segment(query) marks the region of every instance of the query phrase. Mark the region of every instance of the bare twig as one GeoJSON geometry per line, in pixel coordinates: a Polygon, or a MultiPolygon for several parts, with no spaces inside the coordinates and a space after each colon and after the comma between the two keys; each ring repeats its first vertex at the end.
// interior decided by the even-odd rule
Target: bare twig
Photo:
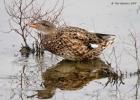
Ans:
{"type": "Polygon", "coordinates": [[[29,44],[34,44],[32,43],[27,43],[27,37],[30,35],[35,41],[36,47],[36,51],[39,48],[41,48],[41,43],[40,45],[41,39],[41,37],[39,33],[36,33],[39,35],[35,35],[38,37],[33,36],[32,34],[33,34],[28,25],[30,23],[44,19],[50,21],[54,23],[57,22],[58,24],[58,21],[61,15],[62,11],[64,7],[64,0],[63,1],[61,7],[58,7],[59,1],[60,0],[57,0],[57,1],[50,11],[49,8],[48,8],[44,10],[43,7],[45,4],[45,0],[44,0],[43,4],[42,4],[38,7],[35,6],[36,2],[36,0],[12,0],[12,1],[7,3],[6,0],[4,0],[5,8],[7,13],[10,17],[9,24],[10,30],[9,32],[13,31],[21,36],[23,41],[23,47],[29,47],[29,44]]]}

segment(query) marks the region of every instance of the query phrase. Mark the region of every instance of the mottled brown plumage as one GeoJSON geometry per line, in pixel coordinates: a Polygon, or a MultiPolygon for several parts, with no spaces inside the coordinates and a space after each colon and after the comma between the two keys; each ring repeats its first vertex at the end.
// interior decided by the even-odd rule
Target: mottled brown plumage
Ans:
{"type": "Polygon", "coordinates": [[[75,60],[87,60],[97,58],[101,53],[108,45],[112,44],[114,39],[114,35],[105,34],[95,33],[91,33],[83,29],[76,27],[67,26],[65,27],[57,27],[56,29],[55,25],[47,21],[43,21],[45,20],[29,25],[32,27],[37,29],[38,30],[42,31],[42,36],[43,34],[42,40],[41,42],[44,49],[46,49],[52,53],[60,56],[66,58],[64,59],[75,60]],[[97,47],[94,47],[92,46],[96,44],[97,47]]]}

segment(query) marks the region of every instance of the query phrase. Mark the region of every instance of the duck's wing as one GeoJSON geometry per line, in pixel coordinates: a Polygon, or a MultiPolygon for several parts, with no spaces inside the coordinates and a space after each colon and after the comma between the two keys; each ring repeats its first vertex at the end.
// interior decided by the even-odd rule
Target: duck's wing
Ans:
{"type": "Polygon", "coordinates": [[[113,41],[115,39],[115,35],[109,34],[95,33],[89,32],[84,29],[78,27],[74,27],[68,26],[70,27],[64,27],[60,28],[61,33],[64,33],[64,35],[68,35],[72,38],[74,39],[78,39],[84,41],[84,40],[88,40],[89,43],[99,44],[103,42],[104,41],[113,41]]]}
{"type": "Polygon", "coordinates": [[[63,28],[59,29],[59,32],[63,34],[62,36],[65,37],[69,37],[67,38],[78,42],[80,42],[86,44],[89,42],[89,37],[87,35],[88,33],[89,32],[84,29],[76,27],[61,27],[63,28]]]}
{"type": "Polygon", "coordinates": [[[99,47],[97,48],[103,49],[110,45],[114,42],[115,36],[116,35],[107,34],[97,33],[93,33],[89,32],[84,29],[76,27],[63,27],[65,28],[61,28],[60,32],[64,34],[61,36],[67,38],[67,40],[72,42],[75,43],[76,46],[76,42],[78,44],[87,46],[88,47],[95,48],[99,47]]]}

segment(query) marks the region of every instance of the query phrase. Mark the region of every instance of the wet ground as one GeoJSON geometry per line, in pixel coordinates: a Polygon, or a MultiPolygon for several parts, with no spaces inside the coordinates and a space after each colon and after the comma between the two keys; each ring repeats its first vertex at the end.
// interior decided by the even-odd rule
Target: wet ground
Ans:
{"type": "MultiPolygon", "coordinates": [[[[140,23],[139,2],[134,5],[122,5],[114,2],[112,5],[110,0],[103,2],[98,1],[96,3],[91,0],[89,2],[85,1],[76,4],[74,0],[73,0],[66,3],[66,7],[64,11],[64,18],[66,19],[67,23],[75,26],[79,26],[89,30],[93,30],[97,32],[114,34],[117,36],[115,42],[112,46],[108,48],[101,54],[100,58],[91,61],[81,62],[74,62],[65,60],[50,53],[46,51],[43,57],[38,57],[31,55],[27,58],[21,56],[19,51],[21,46],[21,38],[14,32],[10,33],[6,33],[2,32],[8,30],[8,17],[4,10],[3,4],[1,9],[0,30],[0,92],[0,100],[37,100],[41,99],[54,100],[110,100],[140,100],[140,63],[139,59],[140,51],[140,32],[139,27],[140,23]],[[92,13],[88,9],[93,9],[92,13]],[[77,6],[79,6],[79,10],[78,11],[77,6]],[[82,16],[84,11],[86,13],[82,16]],[[100,6],[95,6],[98,4],[100,6]],[[88,6],[81,6],[86,5],[88,6]]],[[[30,42],[30,38],[28,41],[30,42]]]]}

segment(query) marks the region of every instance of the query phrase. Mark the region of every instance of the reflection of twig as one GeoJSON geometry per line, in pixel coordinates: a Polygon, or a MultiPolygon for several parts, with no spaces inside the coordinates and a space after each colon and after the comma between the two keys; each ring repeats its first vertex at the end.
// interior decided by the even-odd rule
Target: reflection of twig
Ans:
{"type": "MultiPolygon", "coordinates": [[[[105,87],[109,84],[116,85],[116,90],[117,88],[116,92],[117,90],[118,92],[118,85],[122,84],[126,84],[123,82],[124,74],[125,73],[121,73],[123,72],[119,69],[120,62],[119,62],[121,58],[121,55],[118,56],[116,52],[116,48],[114,47],[113,47],[108,57],[108,60],[109,58],[112,63],[112,59],[114,61],[115,65],[115,71],[111,70],[109,71],[108,76],[108,80],[105,85],[104,87],[105,87]]],[[[104,55],[104,58],[107,64],[111,66],[111,62],[110,64],[106,59],[104,55]]]]}
{"type": "Polygon", "coordinates": [[[127,44],[129,43],[126,44],[130,46],[128,47],[132,47],[133,51],[134,52],[129,52],[126,48],[127,53],[133,58],[134,58],[135,62],[136,60],[137,68],[137,72],[131,73],[130,76],[135,75],[139,76],[138,77],[136,84],[134,86],[131,90],[132,91],[132,89],[137,89],[136,90],[135,99],[137,100],[138,98],[139,91],[140,77],[140,72],[139,74],[140,70],[140,65],[139,52],[138,44],[138,40],[136,36],[136,32],[131,32],[130,30],[130,34],[131,44],[127,44]]]}
{"type": "Polygon", "coordinates": [[[119,83],[120,84],[124,84],[123,79],[123,75],[120,71],[121,74],[119,76],[116,72],[110,71],[108,78],[108,81],[106,83],[104,87],[105,87],[110,83],[114,85],[119,83]]]}
{"type": "Polygon", "coordinates": [[[138,99],[139,94],[139,90],[140,78],[140,73],[136,72],[134,73],[132,73],[131,76],[133,75],[137,75],[138,77],[136,84],[126,93],[133,91],[131,90],[136,89],[135,99],[138,100],[139,98],[138,99]]]}
{"type": "Polygon", "coordinates": [[[140,74],[137,74],[138,76],[137,82],[135,86],[136,88],[136,100],[138,99],[139,90],[140,84],[140,74]]]}
{"type": "Polygon", "coordinates": [[[21,76],[21,80],[20,78],[21,83],[20,81],[21,92],[20,96],[22,100],[23,100],[23,92],[22,94],[23,90],[24,86],[23,88],[24,83],[23,85],[24,81],[25,75],[25,66],[26,68],[25,64],[22,69],[21,76]]]}

